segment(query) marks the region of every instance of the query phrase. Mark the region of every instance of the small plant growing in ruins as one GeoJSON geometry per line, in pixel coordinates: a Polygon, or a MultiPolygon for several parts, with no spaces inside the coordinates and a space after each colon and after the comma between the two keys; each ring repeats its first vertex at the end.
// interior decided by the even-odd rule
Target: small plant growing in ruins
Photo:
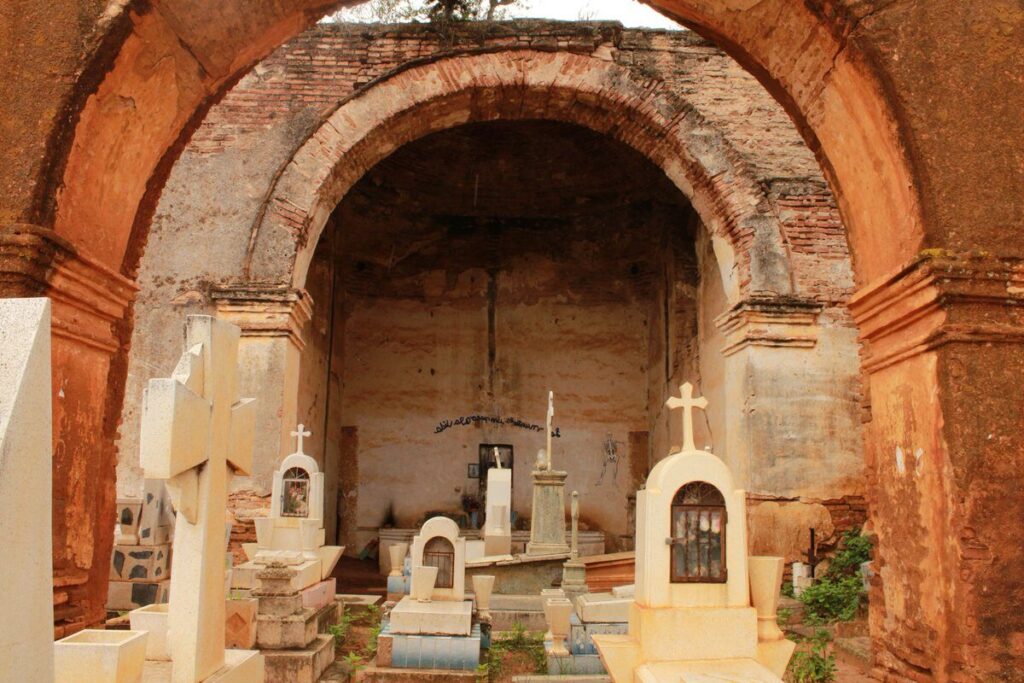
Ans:
{"type": "Polygon", "coordinates": [[[339,623],[328,626],[328,631],[335,639],[336,645],[342,643],[345,639],[351,627],[352,622],[354,619],[353,615],[348,613],[343,613],[339,622],[339,623]]]}
{"type": "Polygon", "coordinates": [[[872,547],[870,538],[861,534],[861,530],[857,528],[849,531],[843,536],[840,549],[832,560],[826,573],[826,577],[834,577],[853,576],[858,574],[861,564],[870,560],[872,547]]]}
{"type": "Polygon", "coordinates": [[[802,591],[800,599],[806,608],[807,615],[806,619],[807,623],[818,624],[852,620],[859,610],[863,593],[861,580],[857,577],[830,578],[826,577],[802,591]]]}
{"type": "Polygon", "coordinates": [[[367,658],[375,658],[378,646],[378,641],[382,628],[381,624],[378,622],[371,628],[370,637],[365,652],[367,658]]]}
{"type": "Polygon", "coordinates": [[[794,683],[831,683],[835,680],[837,670],[834,657],[829,648],[831,637],[825,629],[818,629],[813,636],[807,641],[808,646],[799,650],[794,654],[789,667],[789,674],[788,679],[794,683]]]}
{"type": "Polygon", "coordinates": [[[547,666],[547,660],[542,635],[528,632],[521,623],[516,622],[510,631],[505,633],[502,637],[492,639],[486,662],[476,669],[478,678],[486,671],[487,680],[494,681],[500,677],[504,660],[507,655],[514,653],[526,653],[536,673],[546,672],[547,666]]]}
{"type": "Polygon", "coordinates": [[[358,653],[350,652],[345,655],[344,660],[347,670],[351,673],[361,670],[364,666],[362,659],[358,653]]]}
{"type": "Polygon", "coordinates": [[[855,617],[864,598],[863,584],[859,572],[860,565],[869,560],[872,548],[870,539],[860,533],[858,528],[846,533],[842,540],[840,549],[822,578],[803,591],[799,599],[807,608],[807,622],[813,624],[830,623],[836,621],[849,621],[855,617]]]}

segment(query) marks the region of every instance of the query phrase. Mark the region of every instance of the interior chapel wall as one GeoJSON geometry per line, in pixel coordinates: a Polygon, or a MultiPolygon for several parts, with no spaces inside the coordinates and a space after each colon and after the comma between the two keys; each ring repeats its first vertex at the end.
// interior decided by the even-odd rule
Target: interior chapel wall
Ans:
{"type": "MultiPolygon", "coordinates": [[[[644,473],[649,458],[647,409],[648,281],[664,278],[663,266],[645,262],[640,285],[625,282],[630,262],[601,254],[602,235],[588,239],[577,232],[552,251],[512,255],[497,273],[440,261],[412,279],[381,286],[367,285],[343,293],[344,304],[336,303],[344,343],[335,342],[334,371],[343,377],[344,391],[330,415],[347,437],[337,456],[343,460],[339,474],[343,513],[356,516],[343,523],[341,541],[354,553],[371,541],[391,508],[399,527],[413,527],[432,511],[458,512],[462,493],[476,493],[478,481],[467,478],[467,464],[476,462],[479,443],[513,444],[515,451],[513,508],[528,518],[531,501],[530,471],[544,432],[485,422],[444,427],[443,421],[473,414],[518,419],[528,424],[544,425],[547,389],[555,391],[555,425],[563,435],[554,441],[554,467],[568,471],[567,491],[580,490],[583,524],[605,531],[611,550],[626,531],[626,496],[636,489],[637,472],[644,473]],[[619,461],[604,468],[603,453],[606,432],[617,442],[619,461]],[[488,296],[495,300],[493,357],[488,341],[488,296]],[[572,289],[578,282],[589,282],[590,292],[572,289]]],[[[314,331],[303,355],[300,414],[320,417],[326,347],[314,331]]],[[[309,290],[326,291],[327,261],[320,246],[310,275],[309,290]]],[[[619,232],[637,231],[634,248],[660,252],[644,238],[655,228],[640,229],[616,214],[609,221],[627,224],[619,232]]],[[[349,230],[366,230],[350,215],[343,222],[349,230]]],[[[326,307],[316,304],[312,324],[326,307]]]]}

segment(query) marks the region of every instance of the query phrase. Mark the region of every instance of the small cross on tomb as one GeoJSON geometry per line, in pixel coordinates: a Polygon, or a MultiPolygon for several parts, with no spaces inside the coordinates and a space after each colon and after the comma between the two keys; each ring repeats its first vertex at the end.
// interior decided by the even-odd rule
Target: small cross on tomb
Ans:
{"type": "Polygon", "coordinates": [[[303,441],[304,437],[309,437],[312,435],[310,431],[306,430],[304,424],[298,423],[296,431],[292,431],[290,435],[297,438],[297,449],[295,453],[298,454],[305,455],[303,448],[303,441]]]}
{"type": "Polygon", "coordinates": [[[692,395],[693,387],[691,383],[687,382],[681,385],[681,398],[671,397],[666,401],[666,406],[671,410],[678,408],[683,408],[683,452],[696,450],[694,442],[693,417],[693,408],[706,409],[708,404],[706,398],[702,397],[694,399],[692,395]]]}

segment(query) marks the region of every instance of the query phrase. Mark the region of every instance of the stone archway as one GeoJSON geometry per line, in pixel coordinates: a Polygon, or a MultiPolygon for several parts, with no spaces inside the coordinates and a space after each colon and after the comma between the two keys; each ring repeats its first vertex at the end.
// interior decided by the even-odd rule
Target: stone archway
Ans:
{"type": "Polygon", "coordinates": [[[796,294],[779,220],[758,181],[731,143],[684,99],[637,80],[627,68],[596,57],[556,51],[506,50],[444,57],[396,71],[343,101],[282,167],[253,226],[245,262],[246,278],[257,283],[303,288],[309,263],[328,217],[351,186],[368,170],[398,147],[433,132],[476,121],[538,119],[578,124],[631,146],[660,167],[692,203],[710,232],[729,304],[737,304],[743,296],[791,296],[796,294]]]}
{"type": "MultiPolygon", "coordinates": [[[[1022,243],[1013,237],[1022,209],[1018,155],[1024,89],[1010,77],[1022,67],[1018,41],[1023,12],[1010,0],[987,2],[794,3],[783,0],[655,0],[651,2],[724,46],[786,106],[821,161],[842,207],[864,292],[853,304],[871,353],[872,422],[866,438],[884,594],[876,592],[873,632],[881,666],[902,677],[1012,676],[1022,660],[1022,618],[1009,596],[1019,587],[1021,532],[1019,388],[1013,380],[1024,366],[1019,316],[1022,243]],[[922,452],[924,478],[909,473],[898,454],[922,452]],[[977,247],[988,253],[963,257],[977,247]]],[[[149,209],[193,124],[230,81],[333,3],[184,3],[132,4],[113,22],[101,15],[103,5],[66,2],[39,15],[29,0],[20,1],[26,32],[60,24],[77,27],[13,53],[8,87],[18,97],[4,98],[14,141],[3,165],[4,284],[6,295],[46,294],[55,297],[55,326],[67,330],[54,344],[58,477],[61,488],[86,469],[96,468],[98,496],[57,509],[69,526],[55,529],[55,548],[77,547],[79,557],[62,557],[58,602],[68,601],[68,587],[85,586],[83,596],[101,590],[110,535],[114,436],[121,398],[132,272],[145,238],[149,209]],[[68,398],[64,381],[78,377],[82,389],[68,398]],[[80,288],[79,272],[104,286],[80,288]]],[[[84,598],[86,618],[96,618],[96,603],[84,598]]]]}

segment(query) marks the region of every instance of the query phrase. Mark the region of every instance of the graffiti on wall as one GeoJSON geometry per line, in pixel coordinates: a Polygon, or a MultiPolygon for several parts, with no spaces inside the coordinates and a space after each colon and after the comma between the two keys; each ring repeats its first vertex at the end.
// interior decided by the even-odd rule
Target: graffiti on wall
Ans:
{"type": "MultiPolygon", "coordinates": [[[[435,428],[434,433],[439,434],[444,432],[453,427],[468,426],[482,424],[489,424],[519,428],[535,432],[543,432],[545,426],[527,422],[515,417],[505,417],[474,414],[441,421],[435,428]]],[[[560,428],[553,427],[552,438],[561,438],[560,428]]]]}

